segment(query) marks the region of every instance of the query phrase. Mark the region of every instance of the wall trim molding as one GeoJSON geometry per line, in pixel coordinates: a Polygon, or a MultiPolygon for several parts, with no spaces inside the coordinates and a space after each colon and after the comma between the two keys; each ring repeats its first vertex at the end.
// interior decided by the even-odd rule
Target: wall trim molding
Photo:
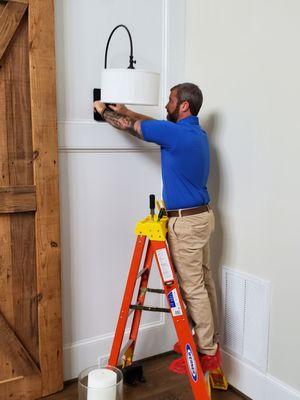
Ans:
{"type": "MultiPolygon", "coordinates": [[[[65,381],[76,378],[82,370],[89,366],[106,364],[109,356],[109,352],[112,344],[114,333],[108,333],[110,334],[101,335],[97,337],[86,339],[65,345],[63,349],[64,369],[65,373],[64,377],[65,381]]],[[[166,331],[168,323],[164,315],[162,315],[159,321],[153,323],[143,324],[139,330],[139,335],[134,357],[135,360],[143,359],[153,355],[153,349],[154,341],[158,351],[156,354],[162,353],[172,349],[164,332],[166,331]],[[161,336],[161,340],[157,341],[157,336],[161,336]]],[[[124,337],[124,344],[128,339],[129,333],[129,329],[126,329],[124,337]]]]}
{"type": "Polygon", "coordinates": [[[94,125],[98,127],[101,126],[106,126],[110,125],[106,122],[97,122],[93,120],[87,119],[74,119],[70,120],[58,120],[57,123],[59,125],[70,125],[74,124],[81,125],[94,125]]]}
{"type": "Polygon", "coordinates": [[[82,148],[60,147],[59,149],[59,153],[159,153],[160,149],[158,148],[93,148],[82,148]]]}
{"type": "Polygon", "coordinates": [[[144,151],[150,149],[159,150],[159,146],[141,140],[116,129],[112,127],[107,123],[99,123],[87,120],[70,120],[66,121],[58,121],[59,141],[59,149],[65,151],[69,148],[73,153],[76,149],[83,150],[93,149],[98,152],[102,149],[105,151],[116,151],[120,149],[122,151],[128,151],[132,150],[137,151],[144,151]]]}
{"type": "Polygon", "coordinates": [[[291,387],[269,374],[261,372],[260,370],[228,353],[226,351],[222,351],[222,356],[225,373],[230,384],[237,389],[254,400],[300,400],[300,393],[291,387]]]}
{"type": "MultiPolygon", "coordinates": [[[[112,340],[114,337],[114,332],[109,332],[109,333],[76,341],[71,343],[68,343],[63,346],[63,350],[69,350],[76,347],[92,344],[103,340],[110,339],[112,340]]],[[[140,326],[139,331],[141,331],[149,329],[160,326],[165,324],[165,318],[164,314],[160,314],[160,318],[158,321],[142,324],[140,326]]],[[[128,327],[125,331],[125,336],[129,334],[130,333],[130,329],[128,327]]]]}

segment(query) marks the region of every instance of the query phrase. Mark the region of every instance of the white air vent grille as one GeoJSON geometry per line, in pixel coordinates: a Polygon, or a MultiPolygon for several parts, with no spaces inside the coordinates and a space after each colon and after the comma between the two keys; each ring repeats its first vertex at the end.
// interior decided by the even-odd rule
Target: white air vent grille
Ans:
{"type": "Polygon", "coordinates": [[[222,276],[223,318],[223,345],[224,349],[238,357],[249,361],[264,372],[267,368],[268,346],[269,319],[270,307],[270,283],[260,279],[236,271],[223,266],[222,276]]]}

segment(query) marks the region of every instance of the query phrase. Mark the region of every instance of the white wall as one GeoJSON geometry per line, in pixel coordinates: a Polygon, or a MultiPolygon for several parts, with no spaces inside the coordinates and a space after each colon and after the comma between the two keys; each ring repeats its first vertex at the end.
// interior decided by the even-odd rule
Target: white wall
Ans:
{"type": "MultiPolygon", "coordinates": [[[[299,304],[300,258],[299,246],[300,194],[298,173],[300,168],[300,124],[299,120],[300,64],[299,46],[300,24],[300,3],[296,0],[227,0],[188,0],[187,5],[186,28],[186,79],[198,83],[203,90],[205,99],[201,118],[209,133],[212,146],[212,170],[210,187],[217,214],[218,222],[214,245],[214,261],[217,266],[226,265],[271,281],[272,294],[268,372],[262,379],[265,392],[252,397],[270,400],[279,399],[300,399],[300,381],[300,353],[298,344],[300,335],[299,304]]],[[[237,386],[251,394],[258,381],[245,383],[243,372],[249,367],[237,364],[242,370],[232,374],[232,378],[237,386]]]]}
{"type": "MultiPolygon", "coordinates": [[[[155,193],[159,198],[161,191],[160,158],[159,149],[115,130],[105,123],[100,124],[93,121],[92,104],[92,89],[100,86],[100,71],[103,66],[106,41],[112,29],[120,23],[127,25],[132,35],[137,68],[151,69],[161,73],[161,101],[158,107],[140,107],[135,110],[161,119],[164,115],[163,108],[170,85],[182,80],[184,63],[184,3],[180,0],[109,0],[56,0],[57,85],[58,97],[58,120],[60,151],[60,178],[61,200],[63,324],[64,358],[65,379],[74,378],[84,368],[97,363],[97,358],[107,356],[111,345],[135,239],[134,232],[135,223],[148,213],[148,194],[155,193]],[[170,46],[175,37],[178,47],[170,46]]],[[[168,317],[156,313],[148,314],[142,319],[142,329],[136,352],[138,359],[169,350],[173,344],[174,336],[168,317]]],[[[126,32],[122,29],[117,31],[111,42],[108,61],[109,66],[128,66],[129,42],[126,32]]],[[[158,275],[154,274],[152,278],[154,288],[159,286],[158,275]]],[[[158,297],[150,298],[147,303],[160,304],[158,297]]]]}

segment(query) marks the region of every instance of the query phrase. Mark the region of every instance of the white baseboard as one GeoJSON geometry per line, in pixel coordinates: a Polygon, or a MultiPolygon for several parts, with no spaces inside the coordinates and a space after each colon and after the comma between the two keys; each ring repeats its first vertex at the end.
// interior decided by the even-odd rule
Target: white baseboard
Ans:
{"type": "Polygon", "coordinates": [[[300,393],[287,385],[268,374],[265,374],[244,362],[229,354],[223,351],[222,356],[225,374],[230,384],[237,389],[253,400],[300,400],[300,393]]]}
{"type": "Polygon", "coordinates": [[[299,400],[300,398],[300,392],[297,391],[289,386],[285,384],[273,377],[269,375],[267,375],[266,395],[265,399],[268,400],[268,399],[273,400],[299,400]]]}
{"type": "MultiPolygon", "coordinates": [[[[105,364],[104,360],[107,360],[111,347],[113,339],[113,333],[83,340],[64,346],[64,379],[65,381],[77,378],[80,372],[86,368],[98,364],[99,358],[102,359],[101,364],[105,364]]],[[[173,346],[176,341],[173,328],[171,324],[170,318],[162,317],[160,322],[142,325],[140,329],[134,356],[135,360],[143,359],[154,355],[163,353],[172,350],[173,346]]],[[[126,343],[129,332],[124,336],[124,343],[126,343]]]]}

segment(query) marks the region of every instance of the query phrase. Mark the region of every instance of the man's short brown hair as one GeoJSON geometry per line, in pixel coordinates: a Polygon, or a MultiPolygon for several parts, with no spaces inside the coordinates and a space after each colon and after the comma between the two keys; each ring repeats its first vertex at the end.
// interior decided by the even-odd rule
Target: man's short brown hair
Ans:
{"type": "Polygon", "coordinates": [[[180,104],[186,100],[189,104],[191,113],[196,116],[199,112],[203,102],[203,97],[202,93],[200,89],[197,85],[190,83],[181,83],[171,88],[171,91],[176,90],[177,100],[178,98],[178,104],[180,104]]]}

